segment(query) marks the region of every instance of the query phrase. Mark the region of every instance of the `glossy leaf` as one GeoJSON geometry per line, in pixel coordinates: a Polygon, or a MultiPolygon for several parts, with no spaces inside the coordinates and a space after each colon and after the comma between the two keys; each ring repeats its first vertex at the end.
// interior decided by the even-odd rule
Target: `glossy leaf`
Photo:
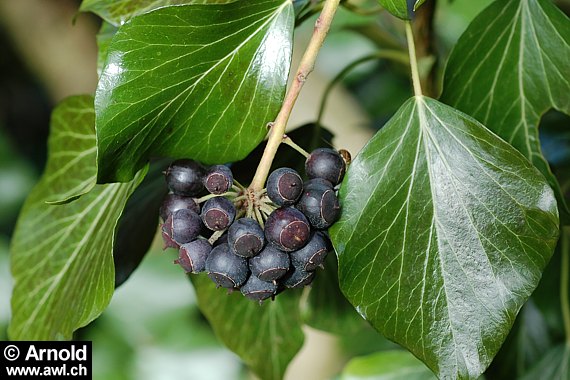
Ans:
{"type": "MultiPolygon", "coordinates": [[[[69,147],[82,147],[86,140],[93,141],[94,133],[92,98],[75,97],[66,100],[55,110],[48,146],[49,155],[46,169],[40,181],[29,195],[23,207],[12,239],[11,252],[11,269],[14,281],[14,288],[12,296],[12,319],[9,328],[9,337],[14,340],[52,340],[71,339],[73,331],[93,321],[105,308],[111,299],[114,288],[114,274],[112,250],[115,227],[128,197],[134,190],[145,173],[140,174],[130,183],[103,185],[97,185],[88,193],[73,202],[61,205],[50,205],[45,201],[54,197],[59,186],[70,189],[76,182],[75,174],[92,167],[83,167],[83,161],[77,161],[61,171],[60,156],[67,154],[69,147]]],[[[90,148],[93,153],[84,153],[94,162],[94,149],[90,148]]]]}
{"type": "Polygon", "coordinates": [[[470,114],[519,150],[543,173],[557,193],[557,198],[567,211],[558,183],[541,151],[538,130],[538,126],[541,116],[551,107],[570,115],[570,20],[549,0],[501,0],[493,3],[472,22],[455,47],[446,68],[442,101],[470,114]]]}
{"type": "Polygon", "coordinates": [[[521,380],[533,380],[537,379],[560,380],[566,380],[570,378],[570,344],[567,344],[556,347],[547,352],[544,357],[534,368],[521,378],[521,380]]]}
{"type": "MultiPolygon", "coordinates": [[[[409,14],[408,9],[407,0],[378,0],[381,6],[397,17],[405,20],[409,20],[409,14]]],[[[420,1],[422,0],[417,0],[420,1]]]]}
{"type": "Polygon", "coordinates": [[[283,97],[291,58],[291,44],[294,13],[290,0],[266,0],[253,2],[203,6],[193,5],[162,8],[135,18],[121,27],[111,42],[108,59],[97,89],[96,100],[99,182],[128,181],[151,157],[164,156],[177,158],[190,157],[205,163],[222,163],[243,159],[266,135],[266,124],[275,117],[283,97]]]}
{"type": "Polygon", "coordinates": [[[266,301],[261,305],[244,297],[239,291],[227,295],[225,289],[216,289],[215,284],[205,275],[193,275],[191,278],[197,294],[199,308],[205,315],[219,339],[231,350],[237,354],[259,378],[266,380],[277,380],[282,378],[289,363],[301,348],[304,340],[299,313],[299,305],[300,291],[294,291],[290,290],[278,295],[274,301],[266,301]]]}
{"type": "Polygon", "coordinates": [[[544,178],[521,154],[469,116],[429,98],[417,97],[409,100],[359,154],[351,165],[341,187],[340,197],[343,208],[341,219],[329,230],[339,259],[339,278],[341,289],[357,310],[385,336],[401,344],[421,359],[441,378],[476,378],[485,370],[505,339],[520,309],[538,283],[543,269],[552,255],[558,235],[558,215],[554,195],[544,178]]]}
{"type": "Polygon", "coordinates": [[[420,361],[407,351],[398,350],[380,352],[363,357],[358,357],[351,360],[344,369],[339,380],[436,380],[436,378],[430,370],[420,361]]]}
{"type": "Polygon", "coordinates": [[[50,203],[63,203],[71,201],[88,192],[95,186],[97,170],[96,161],[96,143],[93,128],[95,120],[95,114],[93,108],[93,96],[76,96],[69,98],[53,111],[51,118],[51,127],[56,132],[51,135],[50,146],[53,151],[47,164],[46,172],[51,173],[52,180],[50,184],[49,195],[45,200],[50,203]]]}
{"type": "Polygon", "coordinates": [[[96,14],[112,25],[118,26],[123,24],[133,17],[162,7],[187,4],[221,4],[233,2],[237,0],[83,0],[79,11],[88,12],[92,12],[96,14]]]}
{"type": "Polygon", "coordinates": [[[117,27],[105,21],[104,20],[97,35],[98,56],[97,61],[97,70],[99,77],[103,70],[108,54],[108,49],[112,39],[115,35],[118,29],[117,27]]]}

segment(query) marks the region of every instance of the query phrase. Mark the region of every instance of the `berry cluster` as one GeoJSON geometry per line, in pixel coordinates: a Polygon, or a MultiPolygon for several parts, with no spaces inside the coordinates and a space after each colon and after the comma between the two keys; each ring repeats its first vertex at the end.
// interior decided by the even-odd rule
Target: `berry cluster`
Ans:
{"type": "Polygon", "coordinates": [[[227,166],[217,165],[207,168],[194,161],[185,159],[173,162],[165,172],[169,193],[164,200],[160,213],[163,223],[161,228],[165,247],[179,248],[179,258],[174,261],[188,273],[207,272],[208,276],[220,287],[240,290],[247,297],[260,302],[277,294],[287,288],[298,288],[312,283],[317,267],[321,267],[330,248],[330,243],[326,231],[340,216],[340,205],[334,188],[342,181],[346,167],[345,160],[341,154],[333,149],[320,148],[313,151],[307,158],[305,167],[308,180],[304,182],[299,174],[291,168],[278,168],[267,177],[266,189],[258,193],[244,187],[234,180],[231,170],[227,166]]]}

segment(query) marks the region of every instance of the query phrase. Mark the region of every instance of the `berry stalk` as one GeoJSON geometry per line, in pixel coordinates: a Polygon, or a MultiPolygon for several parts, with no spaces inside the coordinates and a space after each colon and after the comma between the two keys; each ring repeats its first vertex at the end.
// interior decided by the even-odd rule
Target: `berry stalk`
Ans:
{"type": "Polygon", "coordinates": [[[282,142],[288,120],[300,92],[307,78],[314,68],[317,56],[329,31],[331,24],[340,2],[340,0],[326,0],[322,11],[315,24],[313,34],[302,58],[296,73],[295,78],[287,94],[280,110],[270,130],[268,141],[261,160],[257,168],[256,172],[249,188],[253,193],[262,191],[278,148],[282,142]]]}

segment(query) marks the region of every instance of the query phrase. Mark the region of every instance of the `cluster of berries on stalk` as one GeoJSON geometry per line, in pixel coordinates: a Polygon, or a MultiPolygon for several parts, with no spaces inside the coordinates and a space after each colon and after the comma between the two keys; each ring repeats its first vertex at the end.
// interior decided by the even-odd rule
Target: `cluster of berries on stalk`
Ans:
{"type": "Polygon", "coordinates": [[[196,161],[185,159],[174,161],[165,172],[166,181],[170,191],[164,200],[160,212],[163,222],[161,229],[165,248],[179,248],[179,256],[176,262],[188,273],[206,272],[213,282],[219,287],[238,289],[248,298],[261,302],[276,295],[287,288],[300,288],[312,283],[317,268],[322,266],[331,246],[326,230],[339,218],[341,209],[335,189],[343,179],[346,168],[345,160],[339,152],[328,148],[318,148],[308,155],[305,165],[306,174],[309,179],[304,182],[298,172],[290,168],[280,168],[273,171],[267,179],[266,188],[259,192],[246,188],[234,180],[231,170],[228,166],[216,165],[206,168],[196,161]]]}

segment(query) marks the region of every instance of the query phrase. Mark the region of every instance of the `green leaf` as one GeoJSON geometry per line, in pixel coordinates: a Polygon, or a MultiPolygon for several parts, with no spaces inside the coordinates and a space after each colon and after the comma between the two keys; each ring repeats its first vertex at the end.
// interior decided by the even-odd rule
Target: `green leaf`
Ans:
{"type": "Polygon", "coordinates": [[[517,151],[472,118],[435,100],[423,97],[416,97],[409,100],[359,154],[351,165],[340,189],[340,198],[343,209],[341,218],[330,230],[339,261],[339,281],[343,292],[360,313],[388,338],[404,346],[425,363],[441,378],[476,378],[485,370],[505,339],[520,309],[538,283],[543,269],[552,255],[558,236],[558,213],[553,193],[541,174],[517,151]]]}
{"type": "Polygon", "coordinates": [[[520,380],[534,380],[538,379],[559,380],[566,380],[570,378],[570,344],[561,345],[552,349],[546,353],[543,359],[530,371],[520,380]]]}
{"type": "MultiPolygon", "coordinates": [[[[122,184],[97,185],[88,193],[73,202],[61,205],[50,205],[45,202],[60,193],[60,188],[71,188],[75,186],[77,173],[82,177],[81,170],[90,170],[82,161],[76,161],[64,170],[59,165],[62,156],[68,154],[69,148],[83,146],[86,140],[94,142],[94,133],[92,97],[75,97],[65,100],[55,111],[48,146],[49,155],[46,169],[40,181],[29,195],[21,212],[11,244],[11,269],[14,280],[14,288],[12,296],[12,319],[9,328],[10,338],[14,340],[52,340],[71,339],[73,331],[87,324],[98,316],[110,301],[114,288],[114,275],[112,251],[114,230],[127,199],[143,177],[143,172],[131,182],[122,184]]],[[[77,151],[78,156],[84,152],[77,151]]]]}
{"type": "Polygon", "coordinates": [[[112,39],[115,35],[118,29],[118,28],[111,24],[105,21],[104,20],[97,35],[98,54],[97,63],[97,70],[99,77],[103,70],[108,54],[108,49],[112,39]]]}
{"type": "Polygon", "coordinates": [[[226,4],[237,0],[83,0],[79,11],[88,12],[92,12],[96,14],[112,25],[118,26],[123,24],[133,17],[160,8],[168,6],[188,4],[226,4]]]}
{"type": "MultiPolygon", "coordinates": [[[[397,17],[405,20],[409,20],[409,15],[407,3],[407,0],[378,0],[381,6],[397,17]]],[[[418,2],[420,1],[422,0],[418,0],[418,2]]]]}
{"type": "Polygon", "coordinates": [[[420,361],[407,351],[399,350],[391,350],[377,353],[363,357],[358,357],[351,360],[344,369],[339,380],[436,380],[436,378],[430,370],[420,361]]]}
{"type": "Polygon", "coordinates": [[[215,333],[224,344],[241,358],[256,375],[265,380],[273,380],[282,379],[288,365],[300,349],[304,340],[299,313],[299,305],[300,291],[294,291],[290,290],[278,295],[274,301],[266,301],[261,305],[242,296],[239,291],[227,295],[225,289],[217,289],[212,281],[205,275],[195,275],[191,278],[196,291],[199,307],[210,323],[215,333]]]}
{"type": "Polygon", "coordinates": [[[95,104],[96,111],[99,169],[98,182],[127,181],[148,161],[149,157],[166,156],[177,158],[188,157],[207,163],[222,163],[243,159],[266,135],[266,124],[275,117],[283,98],[291,57],[291,46],[294,12],[290,0],[267,0],[253,2],[203,6],[195,5],[162,8],[134,18],[119,29],[109,48],[109,56],[98,86],[95,104]]]}
{"type": "Polygon", "coordinates": [[[455,47],[446,68],[442,101],[473,116],[520,151],[543,173],[557,194],[557,198],[564,210],[568,211],[558,183],[541,151],[538,130],[538,126],[541,116],[551,107],[570,115],[570,70],[568,64],[570,60],[570,20],[549,0],[504,0],[494,2],[472,22],[455,47]]]}
{"type": "Polygon", "coordinates": [[[93,128],[95,120],[95,114],[93,108],[93,97],[85,95],[67,98],[62,104],[53,111],[51,118],[51,128],[56,132],[51,135],[50,147],[53,151],[49,158],[46,169],[52,178],[50,183],[49,196],[45,197],[46,202],[55,204],[69,202],[88,192],[95,186],[97,173],[96,158],[96,143],[93,128]]]}

